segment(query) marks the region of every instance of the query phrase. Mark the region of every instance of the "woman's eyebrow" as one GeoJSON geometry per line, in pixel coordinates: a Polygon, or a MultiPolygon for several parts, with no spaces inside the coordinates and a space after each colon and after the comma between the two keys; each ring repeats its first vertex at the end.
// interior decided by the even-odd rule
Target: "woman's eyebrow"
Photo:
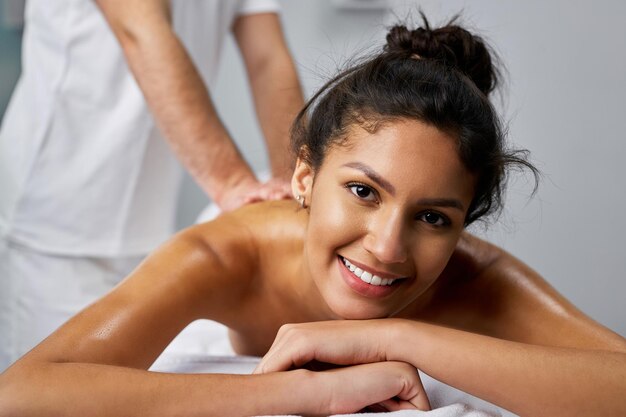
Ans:
{"type": "Polygon", "coordinates": [[[365,174],[369,178],[390,194],[395,196],[395,187],[370,167],[367,165],[360,162],[351,162],[343,165],[343,166],[353,168],[359,170],[365,174]]]}
{"type": "Polygon", "coordinates": [[[444,198],[425,198],[417,201],[417,205],[429,206],[454,208],[464,212],[465,210],[462,203],[459,200],[451,198],[452,199],[444,198]]]}
{"type": "MultiPolygon", "coordinates": [[[[390,194],[395,197],[395,187],[380,175],[372,168],[365,164],[360,162],[352,162],[342,165],[345,167],[356,169],[364,173],[369,178],[390,194]]],[[[417,201],[417,205],[427,206],[448,207],[457,209],[461,211],[465,211],[463,204],[458,199],[450,198],[424,198],[417,201]]]]}

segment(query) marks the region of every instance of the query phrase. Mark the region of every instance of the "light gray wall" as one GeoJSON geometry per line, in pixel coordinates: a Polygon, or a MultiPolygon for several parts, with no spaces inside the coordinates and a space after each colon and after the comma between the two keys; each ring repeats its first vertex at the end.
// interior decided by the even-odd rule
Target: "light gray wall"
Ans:
{"type": "Polygon", "coordinates": [[[496,47],[508,69],[509,83],[504,110],[505,118],[510,121],[510,138],[517,145],[531,150],[532,158],[545,175],[536,196],[530,200],[526,197],[528,188],[521,180],[510,189],[507,209],[501,223],[483,234],[503,246],[537,270],[556,288],[589,315],[626,336],[626,309],[624,305],[626,290],[626,190],[623,166],[626,153],[624,118],[626,111],[626,29],[622,21],[626,13],[626,3],[619,1],[573,2],[564,0],[519,2],[482,0],[464,1],[420,1],[425,11],[436,21],[463,9],[464,21],[479,29],[496,47]]]}
{"type": "MultiPolygon", "coordinates": [[[[626,12],[626,2],[605,0],[591,2],[551,1],[450,0],[446,1],[391,1],[393,12],[339,12],[329,0],[283,0],[283,21],[292,51],[299,66],[306,92],[310,94],[343,58],[383,40],[384,24],[406,16],[407,6],[417,15],[415,5],[420,5],[434,23],[441,22],[459,11],[463,11],[463,22],[478,29],[498,50],[508,70],[508,83],[504,103],[499,105],[509,123],[511,140],[517,145],[531,150],[533,160],[545,174],[537,195],[529,200],[530,186],[524,178],[514,181],[510,189],[507,208],[499,224],[476,231],[504,247],[536,269],[558,290],[590,316],[626,336],[626,311],[624,304],[626,289],[626,190],[623,170],[626,147],[623,125],[626,113],[626,26],[622,23],[626,12]]],[[[225,54],[218,88],[213,92],[216,103],[228,127],[255,168],[262,169],[267,165],[262,143],[253,115],[236,50],[230,44],[225,54]]],[[[179,226],[189,225],[207,201],[187,179],[181,197],[179,226]]]]}

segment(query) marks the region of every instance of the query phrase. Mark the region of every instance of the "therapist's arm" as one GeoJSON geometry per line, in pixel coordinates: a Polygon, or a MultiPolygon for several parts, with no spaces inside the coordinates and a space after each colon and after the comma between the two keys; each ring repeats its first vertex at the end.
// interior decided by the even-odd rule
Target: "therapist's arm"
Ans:
{"type": "Polygon", "coordinates": [[[234,24],[233,31],[244,61],[253,95],[255,108],[267,145],[273,177],[289,180],[292,172],[289,144],[289,133],[292,122],[304,103],[303,94],[293,60],[287,46],[278,16],[273,13],[240,16],[234,24]]]}
{"type": "Polygon", "coordinates": [[[182,163],[205,192],[224,210],[234,209],[243,203],[246,195],[258,189],[261,185],[239,152],[217,114],[206,87],[186,50],[172,29],[170,4],[169,0],[96,0],[122,47],[129,65],[143,93],[159,127],[182,163]]]}

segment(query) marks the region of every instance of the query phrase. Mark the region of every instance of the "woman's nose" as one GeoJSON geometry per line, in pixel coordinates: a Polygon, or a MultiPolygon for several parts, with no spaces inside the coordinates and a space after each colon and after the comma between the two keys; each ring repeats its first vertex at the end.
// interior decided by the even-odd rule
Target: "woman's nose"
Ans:
{"type": "Polygon", "coordinates": [[[404,241],[404,228],[406,227],[401,216],[396,213],[382,213],[371,219],[368,229],[368,232],[363,241],[363,245],[366,250],[371,253],[380,261],[384,263],[404,263],[407,259],[407,252],[408,250],[404,241]]]}

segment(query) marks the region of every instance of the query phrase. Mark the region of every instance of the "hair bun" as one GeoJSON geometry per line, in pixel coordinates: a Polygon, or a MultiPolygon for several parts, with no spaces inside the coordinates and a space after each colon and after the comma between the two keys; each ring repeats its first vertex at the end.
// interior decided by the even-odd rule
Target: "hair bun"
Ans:
{"type": "Polygon", "coordinates": [[[493,63],[492,58],[493,54],[481,38],[454,24],[456,16],[447,25],[432,30],[426,18],[422,13],[424,24],[416,29],[410,31],[405,25],[397,25],[391,28],[386,38],[387,42],[385,50],[390,53],[399,54],[411,58],[433,59],[454,67],[468,76],[485,95],[489,94],[496,86],[498,78],[498,72],[493,63]]]}
{"type": "Polygon", "coordinates": [[[410,30],[405,26],[398,25],[391,28],[386,38],[387,42],[386,49],[389,51],[403,53],[407,55],[419,55],[419,57],[427,57],[432,58],[436,56],[439,46],[439,42],[434,36],[433,31],[428,28],[424,28],[420,27],[414,30],[410,30]]]}

